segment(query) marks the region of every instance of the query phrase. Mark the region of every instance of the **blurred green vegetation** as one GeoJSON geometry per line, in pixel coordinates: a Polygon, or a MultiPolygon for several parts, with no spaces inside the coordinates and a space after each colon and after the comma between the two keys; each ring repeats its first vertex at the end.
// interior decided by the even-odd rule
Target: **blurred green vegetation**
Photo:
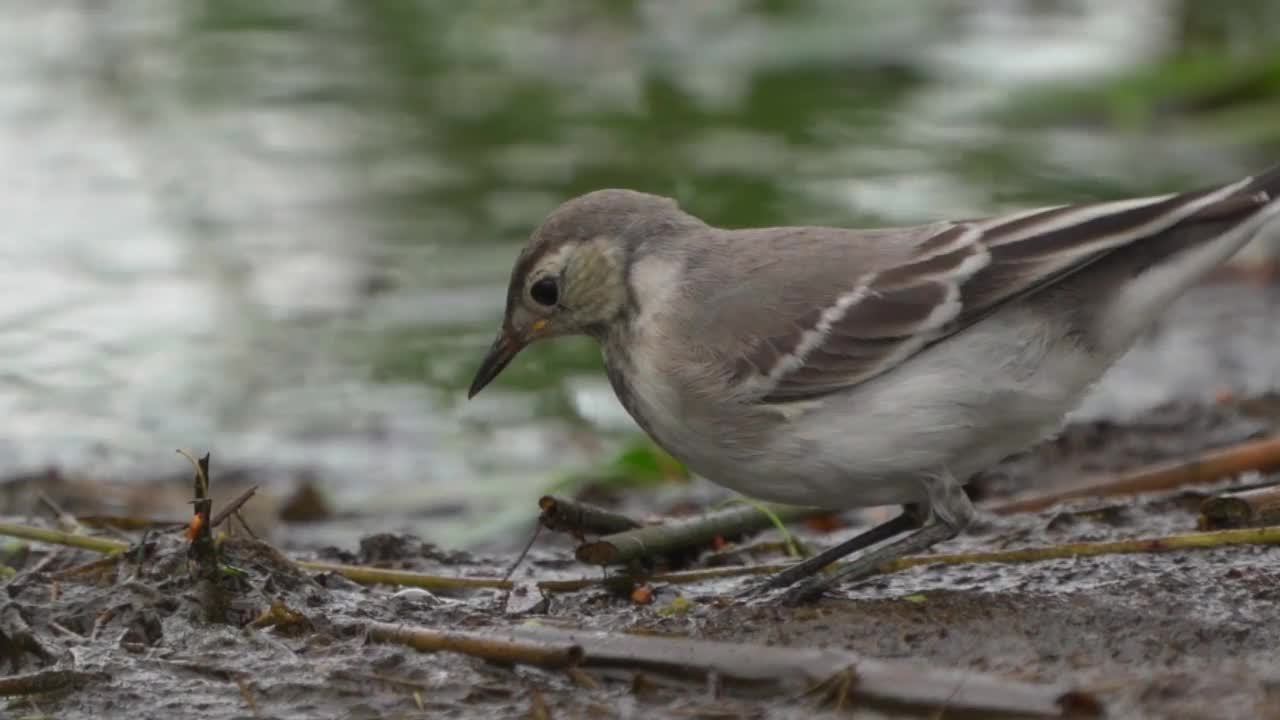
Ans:
{"type": "Polygon", "coordinates": [[[1083,84],[1053,84],[1035,89],[1012,102],[1002,119],[1024,128],[1048,123],[1080,125],[1124,132],[1166,132],[1175,127],[1217,138],[1234,145],[1274,152],[1280,149],[1280,6],[1267,0],[1238,0],[1228,3],[1180,2],[1175,19],[1178,41],[1164,58],[1099,82],[1083,84]]]}
{"type": "Polygon", "coordinates": [[[1099,126],[1126,132],[1157,132],[1173,124],[1190,126],[1197,131],[1229,139],[1233,143],[1271,150],[1280,149],[1280,56],[1280,46],[1260,48],[1240,57],[1203,50],[1169,59],[1164,63],[1139,69],[1114,80],[1094,85],[1046,88],[1019,99],[1008,111],[1007,120],[1025,126],[1059,123],[1099,126]]]}
{"type": "Polygon", "coordinates": [[[548,492],[575,494],[589,489],[595,492],[607,492],[621,489],[655,487],[662,484],[689,481],[689,473],[683,464],[647,439],[638,438],[626,444],[613,456],[596,467],[572,473],[550,485],[548,492]]]}

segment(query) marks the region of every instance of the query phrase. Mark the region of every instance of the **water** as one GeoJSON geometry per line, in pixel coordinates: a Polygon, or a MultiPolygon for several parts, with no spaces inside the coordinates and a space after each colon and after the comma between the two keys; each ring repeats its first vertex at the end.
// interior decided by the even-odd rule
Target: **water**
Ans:
{"type": "MultiPolygon", "coordinates": [[[[626,186],[675,195],[693,212],[722,225],[913,222],[1039,203],[1169,189],[1209,174],[1214,181],[1257,167],[1248,144],[1185,126],[1146,135],[1077,125],[1016,129],[991,118],[1021,92],[1054,83],[1095,81],[1165,57],[1186,40],[1181,4],[1167,0],[1063,2],[630,2],[573,3],[182,0],[5,0],[0,35],[0,372],[0,471],[58,465],[121,480],[180,465],[173,448],[211,449],[219,464],[315,470],[340,506],[407,519],[431,506],[465,508],[416,527],[430,537],[464,543],[521,514],[555,477],[603,458],[633,429],[600,379],[598,352],[584,340],[533,348],[478,400],[466,404],[463,388],[497,325],[510,260],[531,227],[562,198],[603,186],[626,186]]],[[[1224,17],[1254,17],[1260,4],[1241,3],[1224,17]]]]}

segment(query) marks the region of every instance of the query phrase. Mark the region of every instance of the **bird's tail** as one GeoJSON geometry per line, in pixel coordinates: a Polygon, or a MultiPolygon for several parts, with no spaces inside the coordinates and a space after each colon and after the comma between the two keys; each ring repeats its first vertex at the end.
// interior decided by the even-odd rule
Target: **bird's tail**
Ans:
{"type": "Polygon", "coordinates": [[[1109,320],[1106,334],[1119,344],[1126,344],[1177,296],[1206,277],[1251,242],[1280,235],[1280,165],[1248,180],[1232,193],[1205,207],[1168,230],[1117,250],[1101,261],[1107,271],[1128,275],[1130,279],[1113,285],[1116,289],[1103,316],[1109,320]]]}

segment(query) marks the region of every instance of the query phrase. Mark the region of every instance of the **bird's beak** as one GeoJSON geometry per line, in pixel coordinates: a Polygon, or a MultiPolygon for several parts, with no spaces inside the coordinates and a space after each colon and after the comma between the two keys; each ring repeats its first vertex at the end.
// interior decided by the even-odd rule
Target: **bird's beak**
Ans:
{"type": "Polygon", "coordinates": [[[499,333],[482,360],[468,392],[468,399],[472,398],[498,376],[501,372],[511,361],[527,344],[527,340],[518,337],[516,333],[504,327],[499,333]]]}

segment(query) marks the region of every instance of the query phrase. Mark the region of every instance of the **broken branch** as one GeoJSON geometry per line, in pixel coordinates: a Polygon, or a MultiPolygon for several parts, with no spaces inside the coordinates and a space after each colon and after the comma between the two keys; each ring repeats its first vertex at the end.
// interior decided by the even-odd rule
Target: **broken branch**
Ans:
{"type": "Polygon", "coordinates": [[[1280,524],[1280,484],[1266,487],[1218,495],[1206,499],[1200,506],[1201,518],[1200,524],[1203,529],[1214,530],[1228,528],[1253,527],[1280,524]]]}
{"type": "MultiPolygon", "coordinates": [[[[666,555],[674,551],[710,545],[716,537],[736,537],[773,527],[773,518],[753,505],[744,505],[697,516],[639,528],[601,537],[596,541],[578,546],[575,557],[581,562],[599,565],[622,564],[645,557],[666,555]]],[[[783,523],[831,512],[815,508],[780,505],[766,505],[768,509],[783,523]]]]}
{"type": "Polygon", "coordinates": [[[538,503],[541,510],[540,521],[545,528],[555,531],[567,532],[579,538],[586,534],[609,535],[641,527],[640,523],[623,515],[571,499],[548,495],[541,498],[538,503]]]}

